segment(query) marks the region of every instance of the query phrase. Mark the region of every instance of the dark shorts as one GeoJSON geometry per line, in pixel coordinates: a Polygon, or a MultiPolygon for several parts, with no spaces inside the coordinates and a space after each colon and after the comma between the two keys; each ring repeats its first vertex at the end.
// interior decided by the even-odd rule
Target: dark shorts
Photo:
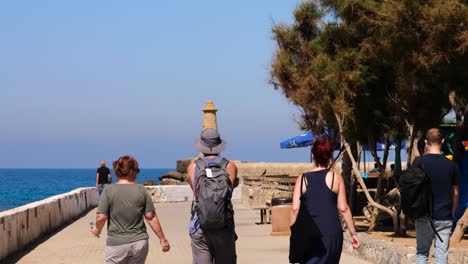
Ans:
{"type": "Polygon", "coordinates": [[[203,232],[200,227],[195,233],[191,235],[192,254],[193,258],[193,264],[210,264],[214,263],[219,264],[235,264],[237,260],[235,242],[237,238],[234,228],[229,228],[208,232],[203,232]]]}

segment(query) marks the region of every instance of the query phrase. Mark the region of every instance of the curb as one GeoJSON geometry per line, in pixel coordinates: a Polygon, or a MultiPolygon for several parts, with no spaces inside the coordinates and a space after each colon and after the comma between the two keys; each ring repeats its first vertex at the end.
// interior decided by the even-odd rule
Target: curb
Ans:
{"type": "MultiPolygon", "coordinates": [[[[344,235],[343,244],[343,251],[347,253],[377,264],[398,263],[404,264],[415,263],[416,259],[416,251],[415,247],[411,247],[386,240],[371,237],[371,236],[365,233],[359,233],[360,246],[357,250],[352,248],[350,235],[346,232],[344,235]]],[[[468,263],[468,249],[461,249],[450,249],[448,263],[451,264],[468,263]]]]}

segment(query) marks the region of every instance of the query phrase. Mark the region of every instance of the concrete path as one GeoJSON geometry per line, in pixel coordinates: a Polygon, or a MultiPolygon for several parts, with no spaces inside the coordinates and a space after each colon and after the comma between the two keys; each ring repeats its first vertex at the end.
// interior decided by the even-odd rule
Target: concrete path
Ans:
{"type": "MultiPolygon", "coordinates": [[[[101,238],[94,238],[89,231],[89,221],[95,221],[95,209],[55,234],[42,243],[33,248],[22,257],[17,259],[17,263],[34,264],[44,263],[52,264],[104,263],[104,251],[106,236],[105,229],[101,238]]],[[[289,237],[270,236],[271,225],[258,225],[254,223],[260,220],[258,212],[245,208],[239,203],[235,203],[236,223],[236,230],[239,237],[237,244],[238,263],[256,263],[281,264],[288,263],[288,249],[289,237]]],[[[162,252],[157,238],[148,226],[150,241],[150,248],[147,263],[175,264],[184,263],[191,263],[191,247],[187,229],[190,209],[190,203],[184,202],[182,203],[164,203],[156,204],[156,209],[166,235],[171,245],[171,250],[167,253],[162,252]]],[[[353,256],[343,253],[341,263],[351,264],[360,263],[369,263],[353,256]]]]}

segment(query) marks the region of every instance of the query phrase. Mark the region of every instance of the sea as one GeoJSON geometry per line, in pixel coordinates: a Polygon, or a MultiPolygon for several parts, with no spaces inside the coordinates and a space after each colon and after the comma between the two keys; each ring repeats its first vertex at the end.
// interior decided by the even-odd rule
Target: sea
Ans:
{"type": "MultiPolygon", "coordinates": [[[[7,210],[56,195],[71,191],[77,188],[86,187],[95,187],[96,175],[96,168],[90,169],[28,169],[0,168],[0,211],[7,210]]],[[[151,168],[149,169],[141,169],[136,181],[140,183],[147,179],[151,179],[159,183],[158,177],[169,171],[176,170],[172,168],[151,168]]],[[[112,171],[113,182],[117,182],[115,176],[112,171]]]]}

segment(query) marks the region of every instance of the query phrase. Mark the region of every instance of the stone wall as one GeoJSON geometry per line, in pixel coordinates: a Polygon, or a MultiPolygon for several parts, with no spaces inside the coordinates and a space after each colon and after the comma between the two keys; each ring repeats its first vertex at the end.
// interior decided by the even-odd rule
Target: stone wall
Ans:
{"type": "MultiPolygon", "coordinates": [[[[189,185],[159,185],[157,186],[145,186],[151,196],[154,203],[172,202],[176,202],[193,201],[193,194],[192,190],[189,185]]],[[[236,200],[241,198],[241,185],[239,185],[234,191],[232,198],[236,200]]]]}
{"type": "MultiPolygon", "coordinates": [[[[276,175],[284,174],[291,175],[299,175],[299,174],[312,169],[312,163],[282,163],[260,162],[250,162],[235,160],[230,161],[237,165],[238,171],[238,177],[249,176],[259,176],[265,173],[267,174],[276,175]]],[[[192,160],[199,157],[195,157],[187,159],[177,161],[177,172],[182,173],[187,173],[187,168],[192,160]]]]}
{"type": "Polygon", "coordinates": [[[11,254],[23,249],[28,244],[43,236],[55,231],[64,225],[72,222],[88,210],[97,206],[98,200],[98,193],[96,188],[80,188],[70,192],[58,195],[13,209],[2,212],[0,212],[0,261],[11,254]]]}
{"type": "Polygon", "coordinates": [[[243,176],[259,176],[263,174],[274,175],[298,175],[304,172],[312,170],[313,165],[310,163],[277,163],[257,162],[253,162],[231,161],[235,163],[238,169],[238,175],[241,180],[243,176]]]}
{"type": "MultiPolygon", "coordinates": [[[[235,160],[231,160],[231,162],[235,163],[238,169],[238,176],[241,180],[243,176],[259,176],[263,174],[274,175],[298,175],[304,172],[310,171],[313,167],[313,164],[308,162],[296,163],[287,163],[257,162],[250,162],[235,160]]],[[[190,159],[178,160],[177,163],[177,172],[182,173],[182,174],[187,173],[187,168],[191,161],[191,160],[197,158],[195,157],[190,159]]],[[[374,168],[374,162],[368,162],[364,163],[361,163],[361,170],[364,171],[364,165],[366,168],[367,173],[374,168]]],[[[341,162],[338,162],[334,169],[337,173],[341,171],[341,162]]],[[[402,162],[402,167],[406,169],[406,162],[402,162]]],[[[387,166],[389,171],[389,165],[394,162],[390,162],[387,166]]]]}
{"type": "MultiPolygon", "coordinates": [[[[406,264],[415,263],[416,259],[416,249],[413,247],[409,247],[401,244],[372,237],[363,233],[359,233],[360,246],[357,250],[352,248],[349,235],[347,232],[344,236],[343,247],[343,251],[355,255],[372,263],[379,264],[395,263],[406,264]]],[[[458,248],[456,249],[450,248],[448,263],[453,264],[468,263],[468,249],[462,249],[458,248]]],[[[432,256],[430,259],[430,263],[434,262],[432,256]]]]}
{"type": "MultiPolygon", "coordinates": [[[[237,165],[238,171],[238,175],[237,175],[241,183],[244,176],[248,176],[259,177],[264,174],[273,175],[298,175],[304,172],[309,171],[314,167],[311,163],[281,163],[259,162],[250,162],[234,160],[230,161],[237,165]]],[[[188,158],[189,159],[178,160],[176,164],[177,173],[181,174],[181,178],[186,178],[187,168],[193,159],[199,158],[198,157],[188,158]]],[[[180,184],[181,182],[169,176],[170,172],[169,174],[162,176],[165,179],[161,180],[161,185],[173,185],[180,184]]]]}

